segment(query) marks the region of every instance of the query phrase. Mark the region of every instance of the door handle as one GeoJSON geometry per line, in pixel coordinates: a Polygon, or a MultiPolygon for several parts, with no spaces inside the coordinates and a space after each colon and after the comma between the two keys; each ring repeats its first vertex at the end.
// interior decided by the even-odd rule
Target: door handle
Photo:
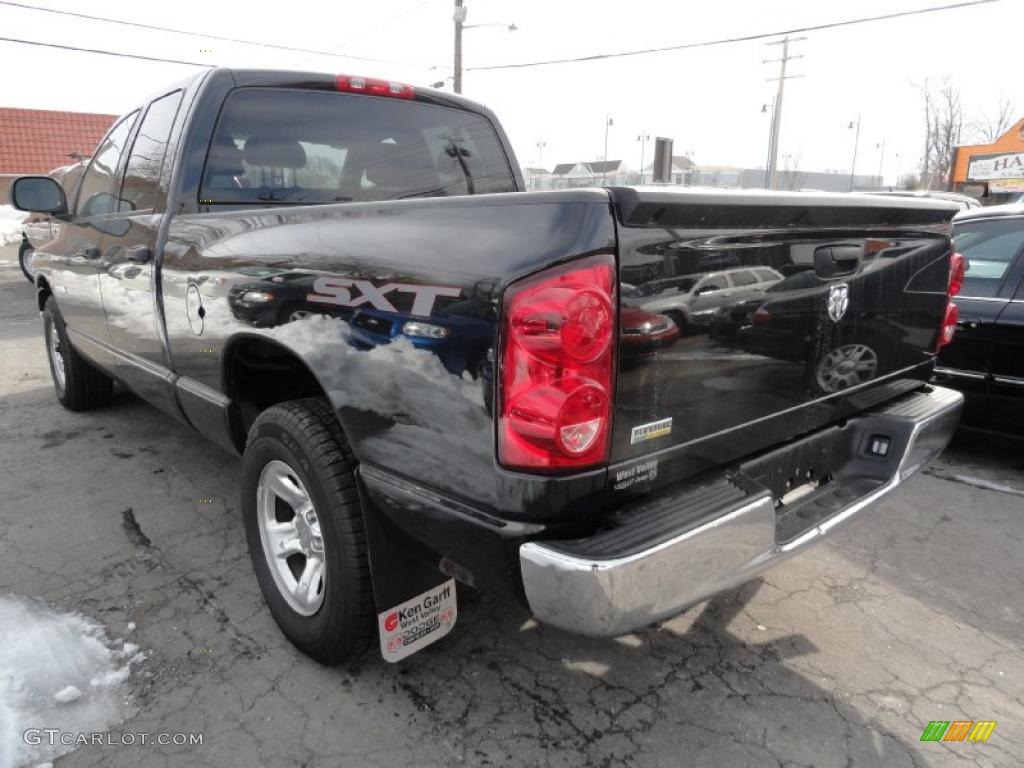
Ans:
{"type": "Polygon", "coordinates": [[[100,249],[96,246],[87,246],[73,255],[74,258],[83,258],[93,260],[100,257],[100,249]]]}
{"type": "Polygon", "coordinates": [[[968,318],[961,318],[957,323],[957,327],[963,329],[971,329],[969,330],[977,329],[979,325],[979,321],[974,319],[968,318]]]}
{"type": "Polygon", "coordinates": [[[826,279],[843,275],[851,274],[856,271],[863,255],[863,247],[859,245],[843,244],[820,246],[814,250],[814,265],[816,274],[820,277],[826,279]]]}
{"type": "Polygon", "coordinates": [[[139,245],[128,248],[126,256],[128,260],[136,264],[144,264],[152,261],[153,256],[152,251],[148,246],[142,245],[139,245]]]}

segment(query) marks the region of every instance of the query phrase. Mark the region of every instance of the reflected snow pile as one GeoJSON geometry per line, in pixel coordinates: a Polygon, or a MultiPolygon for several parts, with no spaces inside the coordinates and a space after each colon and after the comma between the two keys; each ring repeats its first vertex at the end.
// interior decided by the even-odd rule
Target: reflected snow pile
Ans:
{"type": "Polygon", "coordinates": [[[22,238],[23,222],[27,215],[25,212],[17,210],[10,205],[0,205],[0,246],[4,245],[20,243],[22,238]]]}
{"type": "Polygon", "coordinates": [[[417,348],[404,336],[369,350],[360,350],[350,344],[348,325],[340,320],[323,316],[309,316],[276,329],[273,336],[298,352],[317,373],[335,408],[352,407],[384,416],[396,422],[384,431],[361,441],[362,459],[385,466],[406,468],[420,482],[442,478],[451,488],[492,504],[496,502],[494,485],[482,482],[495,473],[490,439],[480,440],[479,435],[490,435],[492,420],[484,405],[483,384],[465,372],[461,378],[450,373],[433,352],[417,348]]]}
{"type": "Polygon", "coordinates": [[[437,424],[440,418],[470,419],[484,407],[481,386],[467,374],[462,379],[451,374],[433,352],[416,348],[409,339],[402,337],[369,350],[360,350],[350,344],[348,325],[341,320],[319,315],[311,315],[281,327],[272,335],[299,353],[317,373],[336,407],[352,406],[401,420],[428,426],[437,424]]]}
{"type": "Polygon", "coordinates": [[[121,684],[129,677],[131,664],[144,658],[135,645],[126,642],[121,650],[112,649],[101,626],[77,614],[59,613],[38,602],[12,597],[0,597],[0,768],[37,764],[73,750],[71,745],[49,746],[45,741],[38,746],[25,745],[22,734],[28,729],[55,729],[68,733],[104,732],[130,715],[128,697],[121,684]]]}

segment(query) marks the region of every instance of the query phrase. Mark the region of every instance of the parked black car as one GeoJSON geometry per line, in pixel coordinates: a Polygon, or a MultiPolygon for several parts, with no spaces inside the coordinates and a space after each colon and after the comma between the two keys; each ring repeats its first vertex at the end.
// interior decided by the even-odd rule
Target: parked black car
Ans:
{"type": "Polygon", "coordinates": [[[959,327],[952,343],[941,351],[935,371],[937,381],[960,390],[966,395],[964,419],[966,425],[989,430],[1024,434],[1024,203],[978,209],[959,214],[954,220],[954,239],[956,250],[966,258],[967,267],[963,286],[955,301],[960,311],[959,327]]]}

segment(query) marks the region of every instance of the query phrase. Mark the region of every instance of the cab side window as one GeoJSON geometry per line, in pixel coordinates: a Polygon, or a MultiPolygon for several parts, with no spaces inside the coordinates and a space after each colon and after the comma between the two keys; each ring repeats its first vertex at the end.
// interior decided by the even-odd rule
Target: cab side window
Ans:
{"type": "Polygon", "coordinates": [[[160,186],[160,179],[170,135],[183,93],[179,90],[154,100],[146,113],[136,137],[127,163],[119,207],[123,211],[151,210],[163,207],[164,196],[160,186]]]}
{"type": "Polygon", "coordinates": [[[138,116],[137,110],[121,120],[110,132],[97,150],[81,181],[76,208],[76,217],[83,218],[112,213],[117,209],[114,192],[117,170],[132,128],[138,116]]]}

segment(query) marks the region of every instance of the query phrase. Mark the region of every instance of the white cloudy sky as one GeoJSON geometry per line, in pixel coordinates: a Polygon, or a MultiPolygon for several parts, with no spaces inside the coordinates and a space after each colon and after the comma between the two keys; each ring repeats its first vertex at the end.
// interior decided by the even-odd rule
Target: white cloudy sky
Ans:
{"type": "MultiPolygon", "coordinates": [[[[761,62],[777,55],[777,48],[754,42],[596,62],[499,71],[466,71],[464,94],[492,106],[504,123],[523,166],[598,159],[603,153],[605,114],[613,116],[608,155],[639,167],[641,132],[675,138],[676,154],[690,152],[698,164],[764,166],[770,117],[760,110],[773,96],[773,66],[761,62]]],[[[921,109],[913,83],[949,75],[960,85],[971,116],[993,108],[1001,93],[1010,96],[1024,115],[1019,33],[1024,26],[1024,0],[1002,0],[993,4],[835,30],[813,32],[796,49],[805,57],[791,63],[793,73],[806,75],[787,83],[780,153],[798,157],[802,170],[850,169],[854,141],[849,121],[862,117],[858,172],[877,173],[882,156],[878,145],[885,140],[884,170],[888,181],[917,164],[921,142],[921,109]]],[[[372,74],[426,86],[451,74],[452,0],[397,0],[265,3],[234,0],[117,1],[25,0],[44,6],[285,45],[378,58],[386,63],[314,56],[133,29],[0,5],[0,28],[5,36],[238,66],[372,74]]],[[[860,0],[856,3],[815,0],[641,0],[614,4],[591,0],[466,0],[469,23],[515,23],[515,33],[496,25],[465,31],[465,67],[518,62],[714,39],[945,4],[948,0],[860,0]]],[[[113,58],[0,42],[4,76],[0,81],[0,105],[121,113],[158,87],[196,71],[193,67],[113,58]]]]}

